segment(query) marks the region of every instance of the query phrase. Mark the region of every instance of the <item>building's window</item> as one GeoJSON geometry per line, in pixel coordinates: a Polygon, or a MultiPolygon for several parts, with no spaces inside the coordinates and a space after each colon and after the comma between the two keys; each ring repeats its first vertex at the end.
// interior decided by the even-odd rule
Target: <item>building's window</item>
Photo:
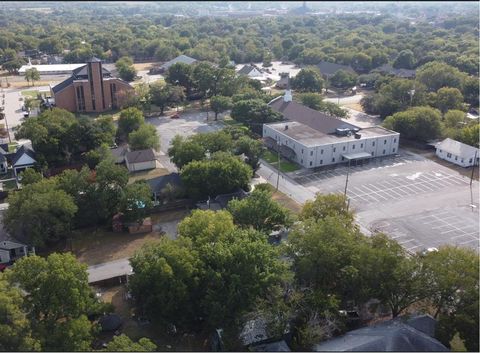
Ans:
{"type": "Polygon", "coordinates": [[[336,148],[334,146],[333,151],[334,152],[336,152],[336,148]]]}
{"type": "Polygon", "coordinates": [[[322,148],[321,150],[321,154],[323,154],[324,150],[322,148]]]}
{"type": "Polygon", "coordinates": [[[301,149],[301,153],[303,154],[304,153],[304,149],[301,149]]]}
{"type": "Polygon", "coordinates": [[[452,154],[451,153],[447,153],[447,158],[451,158],[452,156],[452,154]]]}
{"type": "Polygon", "coordinates": [[[387,142],[387,140],[384,140],[384,146],[387,142]]]}
{"type": "Polygon", "coordinates": [[[470,158],[469,161],[469,163],[472,163],[472,160],[474,159],[470,158]]]}
{"type": "Polygon", "coordinates": [[[458,159],[457,155],[456,157],[455,155],[455,161],[459,160],[458,159]]]}
{"type": "Polygon", "coordinates": [[[462,163],[464,163],[464,159],[462,157],[461,162],[462,163]]]}
{"type": "Polygon", "coordinates": [[[363,143],[361,143],[360,147],[363,148],[363,143]]]}
{"type": "Polygon", "coordinates": [[[344,157],[342,155],[342,161],[344,161],[344,157]]]}
{"type": "Polygon", "coordinates": [[[111,100],[112,107],[117,107],[116,87],[116,84],[112,84],[111,82],[110,86],[111,100]]]}
{"type": "Polygon", "coordinates": [[[347,146],[343,146],[343,151],[345,151],[346,147],[347,146]]]}
{"type": "Polygon", "coordinates": [[[396,152],[394,151],[397,149],[393,148],[392,152],[396,152]]]}
{"type": "Polygon", "coordinates": [[[310,161],[309,165],[312,166],[312,161],[310,161]]]}
{"type": "Polygon", "coordinates": [[[332,163],[335,162],[335,158],[332,158],[332,163]]]}
{"type": "Polygon", "coordinates": [[[372,146],[375,146],[375,141],[373,141],[372,144],[372,146]]]}
{"type": "Polygon", "coordinates": [[[313,151],[310,151],[310,156],[313,156],[313,151]]]}
{"type": "Polygon", "coordinates": [[[266,134],[266,129],[264,129],[264,134],[266,134]]]}
{"type": "Polygon", "coordinates": [[[286,139],[285,144],[288,145],[288,140],[287,141],[286,139]]]}
{"type": "Polygon", "coordinates": [[[440,148],[439,152],[442,153],[442,150],[440,148]]]}
{"type": "Polygon", "coordinates": [[[374,156],[374,152],[371,152],[371,155],[374,156]]]}
{"type": "Polygon", "coordinates": [[[301,164],[303,164],[303,159],[301,159],[301,164]]]}
{"type": "Polygon", "coordinates": [[[355,149],[355,145],[352,145],[352,149],[354,150],[355,149]]]}
{"type": "Polygon", "coordinates": [[[77,95],[78,107],[78,111],[85,111],[85,100],[83,86],[78,86],[77,89],[77,95]]]}
{"type": "Polygon", "coordinates": [[[394,137],[394,143],[398,142],[397,141],[396,137],[395,139],[394,137]]]}
{"type": "Polygon", "coordinates": [[[320,165],[324,164],[323,163],[323,160],[320,160],[320,165]]]}
{"type": "Polygon", "coordinates": [[[383,151],[383,154],[387,153],[386,152],[385,148],[383,151]]]}

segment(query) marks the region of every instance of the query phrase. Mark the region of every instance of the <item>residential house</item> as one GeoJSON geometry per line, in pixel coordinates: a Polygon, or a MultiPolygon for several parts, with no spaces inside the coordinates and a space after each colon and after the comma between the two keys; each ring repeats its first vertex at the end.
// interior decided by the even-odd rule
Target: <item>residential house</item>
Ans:
{"type": "Polygon", "coordinates": [[[435,145],[436,151],[436,155],[440,158],[448,161],[460,166],[464,167],[468,167],[479,164],[480,153],[479,149],[455,140],[448,138],[435,145]]]}
{"type": "Polygon", "coordinates": [[[178,189],[183,187],[183,186],[179,173],[171,173],[169,174],[150,179],[146,180],[147,183],[150,187],[154,198],[154,202],[156,205],[163,196],[163,191],[169,184],[173,187],[178,189]]]}
{"type": "Polygon", "coordinates": [[[337,71],[342,70],[355,74],[355,70],[349,65],[345,65],[324,61],[319,62],[316,66],[320,71],[320,72],[325,79],[330,79],[337,71]]]}
{"type": "Polygon", "coordinates": [[[394,68],[389,64],[385,64],[371,71],[372,72],[379,72],[385,74],[392,75],[401,78],[414,78],[416,74],[416,70],[408,69],[398,69],[394,68]]]}
{"type": "Polygon", "coordinates": [[[0,264],[12,264],[16,260],[22,257],[26,256],[30,254],[35,254],[35,248],[29,248],[27,245],[12,241],[8,240],[2,240],[0,243],[0,264]]]}
{"type": "Polygon", "coordinates": [[[159,71],[161,73],[166,71],[173,65],[177,63],[183,63],[189,65],[193,64],[198,61],[197,60],[186,55],[182,54],[171,60],[165,63],[160,66],[159,71]]]}
{"type": "Polygon", "coordinates": [[[238,199],[240,200],[250,195],[242,189],[239,189],[233,193],[217,195],[214,199],[209,199],[204,202],[197,203],[197,207],[204,210],[208,209],[213,210],[218,210],[225,209],[230,201],[234,199],[238,199]]]}
{"type": "Polygon", "coordinates": [[[133,172],[145,170],[154,169],[157,167],[157,159],[153,150],[154,149],[146,149],[144,150],[132,151],[125,153],[125,159],[126,165],[129,171],[133,172]]]}
{"type": "Polygon", "coordinates": [[[280,73],[280,80],[276,82],[275,87],[281,89],[285,89],[288,87],[289,83],[289,73],[280,73]]]}
{"type": "Polygon", "coordinates": [[[8,170],[8,167],[7,160],[3,153],[2,154],[0,150],[0,174],[6,174],[8,170]]]}
{"type": "Polygon", "coordinates": [[[24,144],[17,149],[15,153],[9,155],[7,158],[11,158],[10,163],[13,169],[15,177],[18,177],[20,173],[26,169],[34,166],[37,162],[35,158],[35,153],[30,145],[24,144]]]}
{"type": "Polygon", "coordinates": [[[133,90],[132,86],[127,82],[113,76],[107,69],[103,68],[101,60],[93,57],[90,61],[73,70],[72,76],[51,88],[51,94],[57,107],[65,109],[71,112],[95,112],[99,113],[119,107],[119,97],[125,93],[133,90]]]}
{"type": "Polygon", "coordinates": [[[436,324],[436,320],[427,314],[409,319],[400,318],[394,319],[370,326],[347,332],[345,335],[328,340],[315,345],[313,350],[318,352],[337,351],[361,351],[380,352],[401,351],[405,352],[410,351],[424,352],[435,351],[450,351],[434,337],[436,324]]]}
{"type": "Polygon", "coordinates": [[[250,78],[254,78],[263,77],[263,74],[260,69],[252,65],[244,65],[237,73],[237,74],[246,76],[250,78]]]}
{"type": "Polygon", "coordinates": [[[246,350],[258,352],[291,352],[290,348],[287,343],[290,339],[290,331],[287,326],[285,330],[284,337],[277,337],[269,334],[267,328],[267,323],[264,318],[258,316],[258,318],[247,321],[244,325],[239,337],[242,344],[246,350]]]}
{"type": "Polygon", "coordinates": [[[27,65],[23,65],[19,70],[19,75],[24,76],[27,70],[33,68],[37,69],[40,75],[58,75],[73,74],[75,70],[86,65],[84,64],[54,64],[50,65],[48,64],[32,65],[30,61],[27,65]]]}
{"type": "Polygon", "coordinates": [[[263,124],[263,136],[266,146],[280,153],[284,157],[306,168],[311,168],[373,158],[396,154],[398,150],[400,134],[378,126],[363,129],[339,119],[315,110],[293,101],[291,92],[288,88],[283,96],[274,99],[268,104],[272,109],[282,114],[286,121],[277,123],[263,124]]]}

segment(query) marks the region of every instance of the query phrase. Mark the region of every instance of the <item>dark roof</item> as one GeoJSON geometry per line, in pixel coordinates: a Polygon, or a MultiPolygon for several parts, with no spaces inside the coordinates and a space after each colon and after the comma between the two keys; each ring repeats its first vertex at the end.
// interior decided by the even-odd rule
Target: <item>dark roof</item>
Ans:
{"type": "Polygon", "coordinates": [[[251,347],[250,350],[257,352],[291,352],[291,351],[285,340],[279,340],[281,341],[277,341],[269,343],[259,344],[251,347]]]}
{"type": "Polygon", "coordinates": [[[216,196],[215,200],[222,208],[226,208],[229,201],[230,201],[236,198],[240,200],[248,196],[248,193],[246,192],[242,189],[238,189],[237,191],[229,194],[223,194],[216,196]]]}
{"type": "Polygon", "coordinates": [[[118,315],[114,314],[110,314],[104,316],[100,318],[99,323],[102,329],[102,331],[113,331],[118,329],[122,324],[122,320],[118,315]]]}
{"type": "Polygon", "coordinates": [[[151,179],[146,180],[146,181],[149,185],[153,193],[154,192],[159,192],[169,183],[174,186],[178,186],[182,185],[182,182],[179,174],[177,173],[172,173],[167,175],[161,176],[151,179]]]}
{"type": "Polygon", "coordinates": [[[22,145],[21,147],[17,149],[17,150],[13,156],[11,162],[12,165],[15,165],[24,154],[26,154],[30,157],[35,160],[35,152],[30,148],[25,145],[22,145]]]}
{"type": "Polygon", "coordinates": [[[322,61],[316,65],[319,69],[321,74],[323,75],[330,76],[334,75],[338,70],[344,70],[353,73],[355,73],[354,69],[351,66],[334,63],[325,61],[322,61]]]}
{"type": "Polygon", "coordinates": [[[94,56],[92,58],[87,61],[88,62],[102,62],[100,59],[94,56]]]}
{"type": "MultiPolygon", "coordinates": [[[[72,75],[68,78],[56,85],[52,87],[53,94],[54,93],[56,93],[62,90],[67,87],[71,84],[76,80],[82,78],[78,76],[88,76],[88,72],[87,65],[84,65],[72,71],[72,75]]],[[[103,77],[111,75],[110,71],[108,70],[102,66],[102,74],[105,76],[103,77]]],[[[94,61],[93,59],[89,62],[101,62],[98,58],[97,60],[99,61],[94,61]]]]}
{"type": "Polygon", "coordinates": [[[9,147],[7,143],[5,144],[0,144],[0,148],[6,153],[9,153],[9,147]]]}
{"type": "Polygon", "coordinates": [[[0,153],[0,163],[4,163],[6,160],[5,156],[4,155],[0,153]]]}
{"type": "Polygon", "coordinates": [[[74,80],[74,76],[72,74],[72,76],[68,78],[56,85],[52,87],[52,90],[54,94],[62,90],[72,84],[74,80]]]}
{"type": "Polygon", "coordinates": [[[128,145],[123,145],[118,147],[110,149],[113,157],[116,158],[120,157],[124,157],[125,155],[128,151],[128,145]]]}
{"type": "MultiPolygon", "coordinates": [[[[448,349],[437,340],[431,336],[419,330],[405,322],[400,318],[391,320],[375,325],[351,331],[342,336],[314,345],[314,351],[369,351],[373,352],[398,351],[448,351],[448,349]]],[[[427,322],[422,319],[420,322],[427,322]]]]}
{"type": "Polygon", "coordinates": [[[420,331],[432,337],[434,337],[435,333],[436,321],[432,316],[425,314],[408,319],[406,323],[410,326],[411,326],[420,331]]]}
{"type": "Polygon", "coordinates": [[[15,242],[7,240],[5,240],[0,242],[0,249],[8,250],[20,248],[26,245],[15,242]]]}
{"type": "Polygon", "coordinates": [[[247,75],[256,68],[254,66],[250,65],[245,65],[236,73],[240,74],[247,75]]]}
{"type": "Polygon", "coordinates": [[[307,107],[294,101],[285,102],[282,95],[269,103],[269,106],[274,110],[283,114],[284,118],[290,120],[302,123],[318,131],[328,134],[335,133],[337,128],[342,128],[359,129],[358,127],[313,109],[307,107]]]}
{"type": "Polygon", "coordinates": [[[141,150],[133,151],[126,153],[125,157],[129,164],[130,163],[138,163],[156,160],[155,154],[154,153],[152,149],[144,149],[146,150],[141,150]]]}
{"type": "Polygon", "coordinates": [[[411,78],[415,77],[416,73],[416,70],[410,69],[397,69],[393,68],[390,64],[385,64],[380,67],[372,70],[372,72],[377,72],[375,71],[387,73],[398,77],[405,78],[411,78]]]}
{"type": "Polygon", "coordinates": [[[287,87],[287,86],[289,82],[289,76],[285,76],[281,77],[276,83],[276,86],[283,87],[287,87]]]}

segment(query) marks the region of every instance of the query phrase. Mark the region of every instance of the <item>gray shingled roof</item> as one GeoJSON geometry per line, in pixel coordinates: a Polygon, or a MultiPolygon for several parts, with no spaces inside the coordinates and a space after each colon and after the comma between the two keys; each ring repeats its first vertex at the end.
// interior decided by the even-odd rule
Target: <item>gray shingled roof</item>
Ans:
{"type": "MultiPolygon", "coordinates": [[[[436,339],[405,322],[400,318],[383,322],[373,326],[366,327],[351,331],[342,336],[314,345],[314,351],[320,352],[337,351],[367,351],[374,352],[407,351],[447,351],[449,350],[436,339]]],[[[434,321],[422,319],[420,325],[423,331],[434,332],[430,327],[436,323],[434,321]]],[[[415,320],[412,324],[415,325],[415,320]]]]}
{"type": "Polygon", "coordinates": [[[161,176],[151,179],[146,180],[146,182],[150,187],[152,191],[157,193],[162,191],[162,190],[166,185],[170,183],[173,186],[178,186],[182,185],[182,182],[179,174],[177,173],[172,173],[167,175],[161,176]]]}
{"type": "Polygon", "coordinates": [[[129,164],[130,163],[138,163],[152,161],[156,160],[155,154],[154,153],[152,149],[144,149],[146,150],[141,150],[133,151],[126,153],[125,157],[129,164]]]}
{"type": "Polygon", "coordinates": [[[320,71],[322,75],[331,76],[335,74],[338,70],[344,70],[348,72],[355,73],[354,69],[351,66],[334,63],[325,61],[322,61],[316,65],[317,67],[320,71]]]}
{"type": "Polygon", "coordinates": [[[237,72],[238,74],[247,75],[256,68],[250,65],[245,65],[237,72]]]}
{"type": "MultiPolygon", "coordinates": [[[[85,65],[73,70],[73,71],[71,76],[65,80],[54,86],[52,88],[53,93],[56,93],[62,90],[67,87],[71,84],[77,79],[77,76],[87,76],[88,74],[87,65],[85,65]]],[[[108,70],[102,66],[102,73],[103,75],[107,75],[111,74],[109,70],[108,70]]],[[[92,59],[91,63],[92,62],[97,62],[92,59]]]]}
{"type": "Polygon", "coordinates": [[[335,133],[337,128],[342,128],[359,129],[358,127],[323,113],[307,107],[294,101],[285,102],[282,95],[269,103],[270,107],[277,112],[282,113],[285,119],[298,122],[306,125],[318,131],[328,134],[335,133]]]}
{"type": "Polygon", "coordinates": [[[410,69],[398,69],[394,68],[389,64],[385,64],[371,71],[374,72],[382,72],[403,78],[411,78],[415,77],[416,73],[416,70],[410,69]]]}
{"type": "Polygon", "coordinates": [[[197,60],[188,56],[182,54],[182,55],[179,56],[163,64],[161,67],[162,68],[166,70],[171,66],[177,63],[184,63],[189,65],[195,63],[197,60]]]}
{"type": "Polygon", "coordinates": [[[474,157],[475,153],[479,151],[477,148],[449,138],[446,139],[437,144],[436,147],[437,149],[441,149],[447,152],[451,153],[456,156],[467,158],[474,157]]]}
{"type": "Polygon", "coordinates": [[[23,155],[26,154],[34,160],[35,160],[35,152],[30,148],[25,145],[23,145],[19,148],[18,148],[14,155],[13,155],[11,163],[14,167],[16,164],[23,155]]]}

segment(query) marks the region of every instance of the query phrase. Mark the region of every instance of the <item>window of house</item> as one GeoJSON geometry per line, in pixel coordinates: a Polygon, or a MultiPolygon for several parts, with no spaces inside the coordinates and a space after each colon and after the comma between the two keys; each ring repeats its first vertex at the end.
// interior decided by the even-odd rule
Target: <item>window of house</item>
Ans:
{"type": "Polygon", "coordinates": [[[363,143],[361,143],[360,147],[363,148],[363,143]]]}
{"type": "Polygon", "coordinates": [[[352,145],[352,149],[354,150],[355,149],[355,145],[352,145]]]}
{"type": "Polygon", "coordinates": [[[342,155],[342,161],[344,161],[344,157],[342,155]]]}
{"type": "Polygon", "coordinates": [[[469,163],[472,163],[472,160],[474,159],[470,158],[469,161],[469,163]]]}
{"type": "Polygon", "coordinates": [[[373,141],[372,144],[372,146],[375,146],[375,141],[373,141]]]}
{"type": "Polygon", "coordinates": [[[387,153],[386,152],[385,148],[383,151],[383,154],[387,153]]]}
{"type": "Polygon", "coordinates": [[[440,148],[439,152],[442,153],[442,150],[440,148]]]}
{"type": "Polygon", "coordinates": [[[301,151],[302,155],[304,152],[304,150],[302,148],[301,151]]]}
{"type": "Polygon", "coordinates": [[[457,155],[456,157],[455,155],[455,161],[459,160],[458,159],[457,155]]]}
{"type": "Polygon", "coordinates": [[[336,152],[336,148],[334,146],[333,151],[334,152],[336,152]]]}
{"type": "Polygon", "coordinates": [[[321,154],[323,154],[324,150],[322,148],[321,150],[321,154]]]}
{"type": "Polygon", "coordinates": [[[374,156],[374,152],[371,152],[371,155],[374,156]]]}
{"type": "Polygon", "coordinates": [[[301,164],[303,164],[303,159],[301,159],[301,164]]]}
{"type": "Polygon", "coordinates": [[[264,134],[266,134],[266,129],[264,129],[264,134]]]}
{"type": "Polygon", "coordinates": [[[394,137],[394,143],[398,142],[397,141],[396,137],[395,139],[394,137]]]}
{"type": "Polygon", "coordinates": [[[313,156],[313,151],[310,151],[310,156],[313,156]]]}
{"type": "Polygon", "coordinates": [[[335,158],[332,158],[332,163],[335,162],[335,158]]]}
{"type": "Polygon", "coordinates": [[[464,163],[464,158],[462,158],[461,161],[461,163],[464,163]]]}
{"type": "Polygon", "coordinates": [[[312,166],[312,161],[310,161],[309,165],[312,166]]]}
{"type": "Polygon", "coordinates": [[[392,152],[396,152],[394,151],[397,149],[393,148],[392,152]]]}
{"type": "Polygon", "coordinates": [[[447,158],[451,158],[452,156],[452,154],[451,153],[447,153],[447,158]]]}
{"type": "Polygon", "coordinates": [[[343,146],[343,151],[345,151],[346,147],[347,146],[343,146]]]}
{"type": "Polygon", "coordinates": [[[384,140],[384,146],[387,142],[387,140],[384,140]]]}
{"type": "Polygon", "coordinates": [[[322,165],[323,164],[323,160],[320,160],[320,164],[322,165]]]}

